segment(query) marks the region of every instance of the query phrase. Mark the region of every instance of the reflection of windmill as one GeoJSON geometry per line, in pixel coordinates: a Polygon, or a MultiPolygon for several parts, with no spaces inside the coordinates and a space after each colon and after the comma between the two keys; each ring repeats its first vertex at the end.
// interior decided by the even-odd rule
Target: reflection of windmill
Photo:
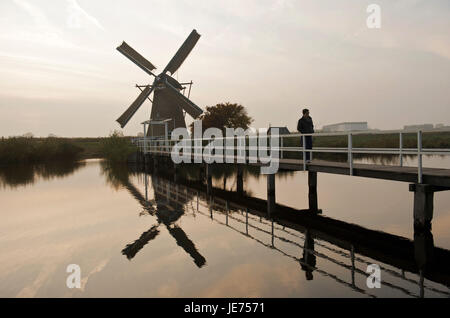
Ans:
{"type": "MultiPolygon", "coordinates": [[[[142,86],[138,88],[145,87],[137,98],[121,116],[116,120],[123,128],[139,108],[150,95],[154,90],[153,104],[150,117],[150,120],[169,120],[170,124],[170,129],[181,127],[186,127],[183,110],[194,118],[197,118],[203,111],[196,105],[180,92],[185,87],[172,77],[167,74],[168,71],[172,76],[181,65],[196,44],[200,36],[194,29],[161,73],[156,76],[152,71],[157,68],[127,44],[124,42],[116,49],[119,51],[143,70],[150,75],[155,77],[152,85],[142,86]]],[[[164,127],[157,125],[152,132],[152,136],[161,136],[165,134],[164,127]]],[[[149,128],[146,135],[150,135],[150,130],[149,128]]]]}
{"type": "MultiPolygon", "coordinates": [[[[197,251],[195,244],[191,241],[183,230],[179,226],[174,224],[184,213],[182,204],[176,204],[169,202],[167,196],[166,198],[155,190],[155,196],[155,200],[150,204],[134,185],[123,180],[125,187],[150,215],[156,216],[158,223],[142,234],[136,241],[128,245],[122,250],[122,254],[126,255],[128,259],[132,259],[148,242],[156,238],[160,232],[158,228],[161,223],[165,225],[171,236],[175,239],[177,244],[185,250],[192,258],[198,267],[202,267],[206,262],[205,258],[197,251]],[[156,204],[156,207],[152,204],[156,204]]],[[[152,178],[154,189],[156,189],[156,184],[158,181],[152,178]]]]}

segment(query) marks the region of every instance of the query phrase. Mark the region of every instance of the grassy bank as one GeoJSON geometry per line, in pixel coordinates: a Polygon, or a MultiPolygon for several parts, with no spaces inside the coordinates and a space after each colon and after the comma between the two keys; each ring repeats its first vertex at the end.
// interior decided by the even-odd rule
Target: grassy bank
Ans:
{"type": "Polygon", "coordinates": [[[129,155],[137,150],[131,143],[130,137],[124,137],[115,132],[108,137],[98,138],[65,138],[51,137],[45,138],[23,137],[0,138],[0,164],[29,164],[44,163],[54,161],[74,161],[82,159],[100,158],[104,158],[114,162],[125,162],[129,155]]]}
{"type": "Polygon", "coordinates": [[[4,138],[0,139],[0,164],[25,163],[40,163],[52,161],[66,161],[78,159],[83,150],[73,142],[67,139],[51,137],[47,138],[12,137],[10,138],[4,138]]]}

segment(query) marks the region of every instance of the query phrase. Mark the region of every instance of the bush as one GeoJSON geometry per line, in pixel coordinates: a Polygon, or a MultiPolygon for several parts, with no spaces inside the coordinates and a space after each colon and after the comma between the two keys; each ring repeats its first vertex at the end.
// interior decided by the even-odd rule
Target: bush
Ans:
{"type": "Polygon", "coordinates": [[[29,137],[12,137],[8,138],[2,138],[0,141],[0,164],[23,163],[41,163],[56,160],[76,160],[82,151],[80,147],[76,146],[73,142],[64,139],[51,137],[42,139],[29,137]]]}
{"type": "Polygon", "coordinates": [[[137,151],[137,147],[132,144],[130,137],[123,137],[122,132],[114,131],[110,136],[106,138],[101,141],[101,153],[104,158],[111,162],[126,162],[131,154],[137,151]]]}

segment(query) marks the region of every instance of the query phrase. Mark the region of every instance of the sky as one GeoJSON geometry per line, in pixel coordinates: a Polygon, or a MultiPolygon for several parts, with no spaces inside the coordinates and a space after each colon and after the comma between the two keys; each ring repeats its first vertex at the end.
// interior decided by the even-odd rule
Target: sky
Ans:
{"type": "MultiPolygon", "coordinates": [[[[293,131],[304,107],[309,108],[316,127],[346,121],[367,121],[370,128],[387,129],[401,129],[403,125],[427,123],[450,125],[450,1],[446,0],[304,0],[229,0],[225,1],[175,0],[121,0],[1,0],[0,6],[0,136],[12,136],[31,132],[36,136],[105,136],[120,127],[116,120],[139,94],[134,84],[149,84],[153,79],[114,49],[124,40],[144,56],[161,71],[192,30],[196,29],[202,35],[196,46],[174,76],[180,81],[194,81],[190,99],[203,108],[223,102],[240,103],[246,107],[255,127],[286,126],[293,131]],[[366,22],[369,15],[367,8],[372,2],[380,6],[381,28],[368,28],[366,22]]],[[[149,118],[151,103],[145,102],[123,130],[125,135],[135,135],[143,129],[140,123],[149,118]]]]}

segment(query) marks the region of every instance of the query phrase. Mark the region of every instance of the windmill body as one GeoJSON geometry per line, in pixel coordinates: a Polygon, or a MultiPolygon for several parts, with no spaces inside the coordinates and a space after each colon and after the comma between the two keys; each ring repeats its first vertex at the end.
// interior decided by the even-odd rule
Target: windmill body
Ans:
{"type": "MultiPolygon", "coordinates": [[[[158,88],[154,90],[154,94],[153,103],[151,111],[150,120],[163,120],[170,119],[168,122],[168,130],[169,132],[176,128],[181,127],[186,128],[185,118],[184,115],[183,110],[179,105],[176,100],[173,100],[170,89],[166,88],[158,88]]],[[[165,136],[165,128],[161,125],[155,125],[150,127],[147,131],[147,136],[165,136]]]]}
{"type": "MultiPolygon", "coordinates": [[[[147,60],[124,41],[117,49],[119,51],[148,74],[154,77],[153,85],[138,86],[141,90],[140,94],[137,98],[121,116],[116,120],[123,128],[146,100],[150,100],[149,96],[153,93],[152,110],[151,109],[150,121],[159,121],[164,120],[168,122],[168,132],[180,127],[186,128],[185,117],[185,112],[195,119],[204,111],[181,92],[185,90],[185,87],[167,73],[174,74],[185,60],[201,36],[194,29],[162,72],[157,76],[153,72],[156,68],[152,63],[147,60]]],[[[147,129],[146,135],[153,138],[167,138],[165,127],[158,125],[147,129]]],[[[186,83],[192,85],[192,83],[186,83]]]]}

